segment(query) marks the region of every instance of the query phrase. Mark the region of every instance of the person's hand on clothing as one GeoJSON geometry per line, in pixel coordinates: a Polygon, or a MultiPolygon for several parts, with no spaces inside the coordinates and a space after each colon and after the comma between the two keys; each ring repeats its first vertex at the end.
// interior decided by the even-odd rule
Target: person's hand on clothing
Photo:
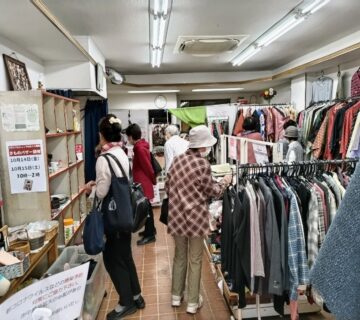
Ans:
{"type": "Polygon", "coordinates": [[[89,194],[92,192],[92,189],[94,185],[95,187],[96,183],[95,181],[88,181],[90,182],[86,183],[84,188],[86,193],[89,194]]]}

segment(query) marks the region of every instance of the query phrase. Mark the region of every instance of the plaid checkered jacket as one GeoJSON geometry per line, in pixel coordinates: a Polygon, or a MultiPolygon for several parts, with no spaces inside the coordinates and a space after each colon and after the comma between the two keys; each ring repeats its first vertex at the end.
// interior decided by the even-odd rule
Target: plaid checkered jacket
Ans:
{"type": "Polygon", "coordinates": [[[209,230],[209,219],[208,202],[211,197],[218,198],[223,194],[226,187],[224,184],[214,181],[211,174],[211,168],[209,162],[205,159],[201,157],[200,153],[189,149],[186,153],[176,156],[167,175],[165,189],[169,199],[168,232],[174,236],[199,237],[207,235],[209,230]]]}

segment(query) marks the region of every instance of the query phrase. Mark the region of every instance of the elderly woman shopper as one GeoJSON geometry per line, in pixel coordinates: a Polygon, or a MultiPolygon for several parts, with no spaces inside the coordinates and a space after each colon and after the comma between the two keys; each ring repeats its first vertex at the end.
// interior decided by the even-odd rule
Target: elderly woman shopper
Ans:
{"type": "MultiPolygon", "coordinates": [[[[136,269],[132,255],[131,242],[131,232],[117,232],[113,234],[107,234],[105,248],[103,255],[105,266],[115,287],[120,299],[118,305],[107,316],[108,320],[116,320],[136,312],[137,310],[145,307],[145,302],[141,294],[141,290],[136,269]]],[[[94,187],[97,198],[102,201],[108,193],[111,183],[111,173],[108,162],[103,155],[110,154],[118,160],[123,168],[126,175],[129,176],[129,163],[128,158],[121,147],[121,121],[114,115],[109,114],[99,122],[100,150],[100,155],[97,160],[96,165],[96,181],[91,181],[86,184],[85,189],[89,194],[94,187]]],[[[117,177],[122,177],[122,172],[114,159],[108,157],[112,167],[117,177]]]]}
{"type": "Polygon", "coordinates": [[[195,314],[202,305],[203,299],[199,293],[200,289],[201,272],[203,251],[203,241],[209,230],[209,221],[208,204],[210,197],[219,198],[231,182],[231,176],[227,176],[219,183],[214,181],[211,174],[211,168],[209,162],[205,159],[210,152],[211,148],[217,141],[211,134],[209,129],[202,125],[191,129],[189,136],[189,148],[185,153],[175,157],[168,174],[165,188],[169,198],[168,232],[175,238],[175,252],[172,275],[172,306],[179,307],[182,303],[187,274],[188,293],[187,313],[195,314]]]}

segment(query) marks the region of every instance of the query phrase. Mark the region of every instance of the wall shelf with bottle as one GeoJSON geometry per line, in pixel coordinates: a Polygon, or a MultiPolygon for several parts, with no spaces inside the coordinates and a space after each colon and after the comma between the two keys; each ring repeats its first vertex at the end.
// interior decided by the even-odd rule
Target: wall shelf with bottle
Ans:
{"type": "Polygon", "coordinates": [[[19,225],[39,220],[59,220],[59,231],[58,244],[70,244],[73,238],[80,234],[86,209],[86,196],[84,190],[85,181],[84,176],[83,144],[81,130],[80,105],[78,100],[66,98],[42,91],[17,92],[0,92],[0,111],[18,106],[34,106],[36,110],[38,125],[29,130],[7,130],[0,124],[0,144],[1,148],[0,167],[1,183],[3,187],[4,207],[4,218],[6,223],[11,226],[19,225]],[[12,192],[11,184],[12,180],[7,154],[7,141],[22,142],[26,145],[36,140],[41,141],[44,161],[40,164],[45,176],[43,190],[39,192],[26,191],[17,193],[12,192]],[[66,227],[67,235],[65,238],[64,219],[68,219],[66,227]],[[73,221],[72,226],[68,222],[73,221]]]}

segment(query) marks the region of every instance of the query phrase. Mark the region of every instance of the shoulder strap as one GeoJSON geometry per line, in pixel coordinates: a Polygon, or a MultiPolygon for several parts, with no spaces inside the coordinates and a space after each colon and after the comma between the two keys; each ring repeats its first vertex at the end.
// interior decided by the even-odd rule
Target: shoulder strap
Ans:
{"type": "Polygon", "coordinates": [[[128,177],[125,172],[121,164],[117,158],[113,155],[109,153],[107,153],[100,156],[103,156],[105,158],[109,165],[110,170],[111,172],[111,174],[116,176],[113,169],[109,159],[108,156],[110,156],[115,162],[118,166],[122,173],[123,177],[129,180],[128,177]]]}

